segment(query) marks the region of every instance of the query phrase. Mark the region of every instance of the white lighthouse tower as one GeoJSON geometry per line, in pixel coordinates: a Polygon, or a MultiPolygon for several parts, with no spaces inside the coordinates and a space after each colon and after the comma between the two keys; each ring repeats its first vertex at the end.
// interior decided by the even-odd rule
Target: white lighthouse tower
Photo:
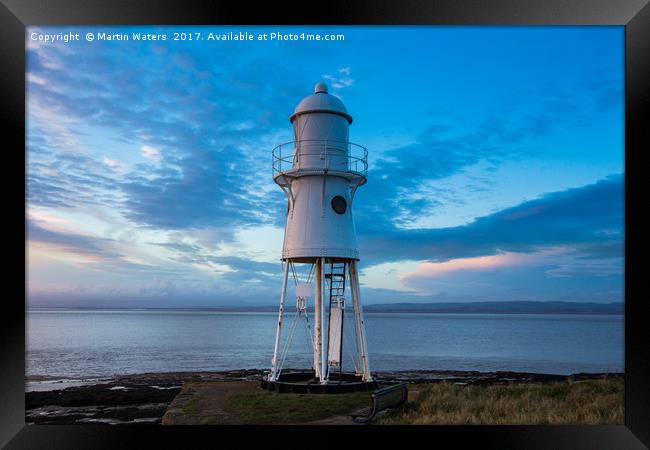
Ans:
{"type": "MultiPolygon", "coordinates": [[[[288,201],[282,258],[283,264],[283,279],[271,372],[265,381],[266,387],[277,389],[276,384],[283,384],[282,367],[299,321],[304,321],[308,348],[313,349],[312,375],[310,379],[312,385],[340,385],[346,381],[367,386],[373,384],[368,359],[357,269],[356,263],[359,259],[352,209],[356,189],[367,182],[367,150],[363,147],[349,142],[349,127],[353,120],[340,99],[328,93],[327,86],[321,82],[315,86],[314,93],[304,98],[297,106],[289,119],[293,126],[294,140],[276,147],[273,151],[273,180],[285,191],[288,201]],[[296,299],[296,313],[281,351],[284,306],[286,300],[290,274],[293,280],[296,299]],[[346,351],[350,353],[354,371],[346,377],[343,371],[344,322],[353,320],[354,342],[346,351]],[[313,300],[313,331],[308,318],[307,309],[313,300]]],[[[285,375],[287,383],[300,377],[285,375]]]]}

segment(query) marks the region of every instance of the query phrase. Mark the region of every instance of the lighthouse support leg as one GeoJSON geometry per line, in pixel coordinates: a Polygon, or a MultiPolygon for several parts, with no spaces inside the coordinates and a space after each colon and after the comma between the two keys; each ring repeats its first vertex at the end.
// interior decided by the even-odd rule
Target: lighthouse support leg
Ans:
{"type": "Polygon", "coordinates": [[[320,337],[320,343],[319,341],[321,358],[320,383],[327,383],[326,376],[327,376],[326,369],[326,355],[324,350],[324,336],[323,332],[324,314],[324,307],[326,295],[325,293],[326,287],[326,283],[324,282],[325,268],[325,258],[320,258],[321,268],[321,293],[320,316],[321,328],[320,337]]]}
{"type": "Polygon", "coordinates": [[[313,367],[317,378],[321,381],[323,380],[321,369],[322,337],[322,294],[323,274],[321,260],[320,258],[316,260],[315,267],[315,282],[314,305],[314,352],[313,367]]]}
{"type": "Polygon", "coordinates": [[[278,369],[278,359],[279,349],[281,337],[281,330],[283,314],[283,308],[286,296],[286,292],[288,275],[289,266],[290,262],[288,260],[284,262],[283,278],[279,309],[275,343],[274,348],[274,355],[272,361],[271,381],[276,381],[277,377],[278,369]]]}
{"type": "Polygon", "coordinates": [[[360,294],[358,274],[356,266],[356,261],[352,260],[349,265],[350,286],[355,322],[355,329],[357,332],[357,337],[358,347],[360,351],[360,356],[363,381],[372,381],[372,377],[371,377],[367,352],[363,314],[360,298],[360,294]]]}

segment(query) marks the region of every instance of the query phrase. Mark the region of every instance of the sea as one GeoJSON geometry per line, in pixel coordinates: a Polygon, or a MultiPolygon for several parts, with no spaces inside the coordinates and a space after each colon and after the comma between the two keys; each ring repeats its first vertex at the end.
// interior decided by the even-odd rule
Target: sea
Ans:
{"type": "MultiPolygon", "coordinates": [[[[212,371],[270,368],[278,313],[264,312],[231,312],[196,310],[94,310],[30,309],[26,313],[27,378],[89,379],[148,372],[212,371]]],[[[366,338],[371,371],[421,370],[510,371],[555,374],[624,372],[624,319],[623,315],[390,313],[365,313],[366,338]]],[[[307,323],[302,319],[297,321],[283,367],[308,368],[311,363],[307,323]]],[[[344,319],[343,368],[354,370],[352,315],[344,319]]],[[[284,317],[283,340],[285,344],[296,316],[290,313],[284,317]]]]}

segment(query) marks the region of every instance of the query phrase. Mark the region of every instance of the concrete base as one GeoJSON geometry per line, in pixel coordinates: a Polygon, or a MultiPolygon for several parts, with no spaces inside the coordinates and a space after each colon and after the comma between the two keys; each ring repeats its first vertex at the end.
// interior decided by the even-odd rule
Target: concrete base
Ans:
{"type": "Polygon", "coordinates": [[[366,391],[374,391],[377,387],[377,381],[363,382],[361,376],[353,373],[334,373],[330,374],[330,381],[326,384],[320,384],[315,377],[315,373],[312,369],[311,371],[293,372],[282,373],[277,381],[272,381],[268,380],[268,375],[264,377],[261,383],[261,387],[266,390],[281,393],[291,393],[336,394],[366,391]]]}

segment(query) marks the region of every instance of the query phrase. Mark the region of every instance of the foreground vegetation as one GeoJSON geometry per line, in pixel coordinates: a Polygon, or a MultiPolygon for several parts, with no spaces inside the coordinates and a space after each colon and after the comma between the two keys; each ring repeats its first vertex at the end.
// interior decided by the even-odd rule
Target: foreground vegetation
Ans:
{"type": "Polygon", "coordinates": [[[594,380],[557,382],[540,384],[520,383],[504,385],[458,385],[446,382],[418,384],[409,386],[409,397],[415,399],[406,403],[402,408],[384,413],[373,422],[377,424],[488,424],[496,425],[513,424],[624,424],[624,380],[621,376],[594,380]]]}
{"type": "Polygon", "coordinates": [[[235,393],[226,396],[224,403],[224,410],[239,417],[242,423],[249,424],[280,424],[309,422],[349,413],[356,409],[367,407],[370,403],[370,392],[331,395],[327,394],[279,394],[260,390],[255,392],[235,393]]]}
{"type": "MultiPolygon", "coordinates": [[[[383,412],[373,420],[372,424],[405,425],[484,424],[495,425],[524,424],[624,424],[624,379],[618,375],[601,379],[536,383],[526,382],[515,382],[508,384],[476,385],[445,382],[410,384],[409,389],[409,400],[403,407],[383,412]]],[[[339,416],[339,423],[349,422],[345,417],[351,412],[370,405],[370,393],[360,393],[336,395],[308,394],[278,394],[257,389],[252,391],[228,393],[224,398],[223,409],[225,413],[238,417],[239,423],[254,424],[282,424],[314,422],[339,416]]]]}

